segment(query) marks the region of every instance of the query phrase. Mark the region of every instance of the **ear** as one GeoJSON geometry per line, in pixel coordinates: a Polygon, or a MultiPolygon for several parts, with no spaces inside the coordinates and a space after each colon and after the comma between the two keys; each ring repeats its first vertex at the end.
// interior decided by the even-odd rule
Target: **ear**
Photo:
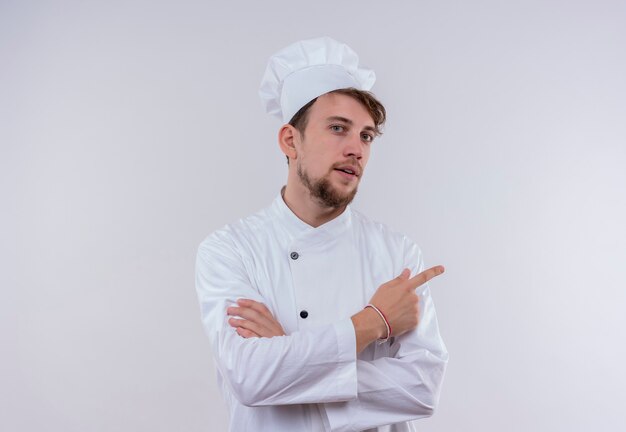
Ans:
{"type": "Polygon", "coordinates": [[[300,138],[300,134],[296,128],[289,124],[285,124],[280,128],[278,135],[278,140],[279,146],[281,150],[285,155],[291,159],[297,159],[296,143],[300,138]]]}

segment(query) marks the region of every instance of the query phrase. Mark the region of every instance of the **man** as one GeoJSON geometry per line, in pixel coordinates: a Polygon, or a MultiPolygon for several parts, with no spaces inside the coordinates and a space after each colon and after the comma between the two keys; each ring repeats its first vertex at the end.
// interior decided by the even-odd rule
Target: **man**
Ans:
{"type": "Polygon", "coordinates": [[[285,123],[279,131],[279,147],[288,159],[288,182],[268,208],[212,233],[199,247],[197,262],[197,289],[204,327],[209,337],[218,371],[218,381],[230,410],[230,431],[414,431],[411,420],[431,416],[437,403],[448,355],[438,330],[434,306],[426,282],[444,271],[440,265],[424,271],[421,251],[409,238],[369,219],[349,206],[365,170],[373,141],[385,119],[385,109],[368,91],[374,82],[374,72],[358,67],[358,58],[350,48],[327,37],[295,43],[271,57],[260,92],[269,112],[280,115],[285,123]]]}

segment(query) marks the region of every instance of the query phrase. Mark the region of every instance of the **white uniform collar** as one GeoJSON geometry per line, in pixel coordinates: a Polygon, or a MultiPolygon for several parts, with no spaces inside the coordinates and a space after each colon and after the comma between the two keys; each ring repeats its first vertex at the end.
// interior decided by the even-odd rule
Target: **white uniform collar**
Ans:
{"type": "Polygon", "coordinates": [[[304,235],[311,235],[322,240],[335,238],[343,233],[351,225],[352,215],[350,204],[346,208],[340,215],[318,227],[313,227],[300,219],[286,204],[282,196],[282,188],[272,204],[272,209],[287,231],[294,239],[304,235]]]}

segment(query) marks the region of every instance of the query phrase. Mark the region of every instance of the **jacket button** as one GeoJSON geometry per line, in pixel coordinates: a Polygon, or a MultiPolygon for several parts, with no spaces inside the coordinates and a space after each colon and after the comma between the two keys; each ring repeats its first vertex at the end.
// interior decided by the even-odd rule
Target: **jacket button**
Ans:
{"type": "Polygon", "coordinates": [[[300,317],[304,319],[306,319],[308,316],[308,312],[306,310],[302,310],[300,313],[300,317]]]}
{"type": "Polygon", "coordinates": [[[292,258],[290,259],[297,260],[299,258],[299,254],[296,252],[291,252],[290,257],[292,258]]]}

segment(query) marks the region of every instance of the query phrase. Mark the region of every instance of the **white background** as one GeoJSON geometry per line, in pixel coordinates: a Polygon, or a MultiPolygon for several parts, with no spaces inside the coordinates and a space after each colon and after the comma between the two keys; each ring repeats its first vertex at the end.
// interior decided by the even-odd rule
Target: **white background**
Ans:
{"type": "Polygon", "coordinates": [[[291,1],[207,2],[179,1],[0,1],[0,430],[9,431],[83,432],[88,431],[225,431],[227,414],[215,382],[211,354],[201,325],[194,285],[194,262],[197,245],[213,230],[268,205],[286,180],[286,163],[275,141],[280,122],[264,114],[256,93],[267,59],[275,51],[299,39],[328,35],[349,44],[379,76],[374,90],[389,110],[386,134],[377,141],[354,207],[417,240],[429,265],[443,263],[448,271],[431,284],[443,336],[451,355],[439,409],[433,418],[418,422],[422,431],[614,431],[625,425],[626,160],[626,2],[622,1],[291,1]]]}

